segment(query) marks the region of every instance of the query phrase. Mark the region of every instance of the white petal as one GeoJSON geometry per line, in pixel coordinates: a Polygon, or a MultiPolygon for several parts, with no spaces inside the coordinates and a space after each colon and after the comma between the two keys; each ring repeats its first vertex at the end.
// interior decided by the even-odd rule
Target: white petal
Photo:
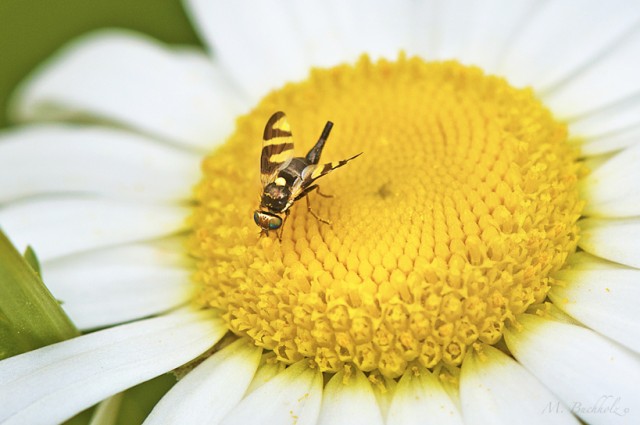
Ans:
{"type": "Polygon", "coordinates": [[[176,233],[186,228],[186,218],[190,212],[188,208],[175,205],[130,202],[90,198],[43,198],[12,204],[0,210],[0,223],[14,244],[22,251],[28,244],[34,248],[39,258],[44,261],[70,254],[107,246],[156,238],[176,233]]]}
{"type": "Polygon", "coordinates": [[[166,249],[160,246],[148,244],[118,247],[65,257],[59,260],[42,263],[43,280],[54,296],[62,302],[62,306],[77,327],[81,329],[92,329],[138,319],[169,310],[187,302],[191,298],[190,272],[185,254],[166,249]]]}
{"type": "Polygon", "coordinates": [[[608,269],[591,269],[587,267],[583,268],[568,269],[557,274],[558,278],[566,282],[566,286],[554,286],[548,294],[556,306],[584,324],[604,335],[619,342],[635,351],[640,353],[640,309],[638,309],[638,300],[640,300],[640,270],[627,268],[612,267],[608,269]]]}
{"type": "Polygon", "coordinates": [[[159,138],[192,147],[208,149],[225,138],[233,127],[235,116],[246,107],[236,101],[240,98],[237,92],[230,90],[228,82],[207,58],[194,50],[169,49],[149,38],[130,32],[112,30],[97,32],[84,37],[67,47],[50,63],[21,89],[14,105],[13,114],[17,120],[46,120],[93,116],[128,126],[159,138]]]}
{"type": "Polygon", "coordinates": [[[341,38],[340,42],[346,50],[346,55],[352,62],[365,52],[374,59],[382,57],[395,60],[401,50],[406,49],[412,37],[413,28],[409,24],[415,4],[411,1],[401,0],[391,2],[382,0],[361,0],[346,2],[339,0],[331,0],[323,2],[330,8],[329,19],[335,19],[341,38]]]}
{"type": "Polygon", "coordinates": [[[482,67],[485,72],[494,73],[498,70],[498,66],[516,31],[522,28],[525,19],[529,20],[539,4],[534,1],[489,0],[478,2],[464,0],[422,2],[419,7],[423,9],[428,8],[429,17],[432,21],[425,21],[422,15],[420,21],[416,22],[418,28],[422,27],[423,42],[433,38],[437,41],[429,44],[435,45],[431,52],[427,45],[423,50],[423,56],[429,59],[435,58],[440,60],[455,59],[463,63],[482,67]],[[426,31],[436,31],[434,35],[423,34],[426,31]]]}
{"type": "Polygon", "coordinates": [[[356,370],[350,378],[345,382],[343,371],[332,377],[325,387],[318,425],[375,425],[384,423],[380,409],[370,383],[361,371],[356,370]]]}
{"type": "Polygon", "coordinates": [[[564,402],[571,411],[589,424],[640,423],[640,394],[637,390],[637,384],[640,380],[640,359],[628,350],[588,329],[578,326],[556,322],[532,315],[525,314],[518,317],[518,321],[524,328],[520,332],[507,329],[505,333],[505,340],[510,350],[518,361],[564,402]]]}
{"type": "Polygon", "coordinates": [[[408,54],[420,56],[429,60],[437,57],[438,47],[438,42],[444,30],[438,23],[441,19],[441,10],[443,6],[439,0],[427,1],[415,2],[412,6],[411,15],[408,20],[407,24],[410,28],[411,32],[411,36],[408,44],[406,48],[408,54]]]}
{"type": "Polygon", "coordinates": [[[497,349],[489,346],[484,346],[481,358],[475,351],[465,358],[461,371],[460,384],[460,391],[465,424],[528,424],[579,424],[577,420],[569,411],[566,406],[534,377],[518,363],[497,349]]]}
{"type": "Polygon", "coordinates": [[[395,394],[390,407],[387,420],[387,425],[419,425],[442,424],[462,424],[462,418],[458,408],[454,402],[449,396],[437,378],[429,371],[422,369],[419,376],[414,376],[413,371],[407,371],[401,379],[396,388],[395,394]]]}
{"type": "MultiPolygon", "coordinates": [[[[640,140],[640,126],[635,127],[620,131],[602,135],[595,133],[599,130],[591,131],[587,128],[583,128],[583,124],[594,123],[598,120],[592,116],[588,119],[577,121],[573,121],[569,123],[570,134],[578,135],[580,144],[580,151],[584,156],[599,155],[605,153],[617,151],[626,147],[636,145],[640,140]]],[[[616,109],[617,113],[623,111],[616,109]]],[[[608,118],[606,121],[611,122],[608,118]]]]}
{"type": "Polygon", "coordinates": [[[238,340],[210,357],[179,381],[159,402],[144,422],[145,425],[156,424],[202,424],[213,425],[218,424],[229,411],[236,406],[243,396],[257,368],[262,350],[249,344],[244,340],[238,340]]]}
{"type": "Polygon", "coordinates": [[[187,5],[203,37],[207,42],[214,56],[219,57],[221,62],[246,93],[256,102],[270,90],[281,86],[287,82],[300,80],[307,76],[311,66],[332,66],[342,62],[352,62],[365,52],[376,58],[381,56],[395,58],[401,49],[406,48],[411,36],[411,26],[406,24],[411,16],[410,2],[405,0],[393,2],[364,0],[345,2],[333,0],[321,2],[280,2],[275,0],[258,2],[231,2],[200,0],[188,0],[187,5]]]}
{"type": "Polygon", "coordinates": [[[59,423],[86,408],[109,396],[175,368],[198,356],[222,337],[227,330],[221,319],[212,319],[212,313],[193,312],[165,316],[134,323],[86,335],[13,357],[0,362],[0,401],[0,419],[4,425],[17,424],[42,424],[59,423]]]}
{"type": "MultiPolygon", "coordinates": [[[[610,152],[605,154],[600,154],[597,156],[588,156],[584,158],[584,166],[590,173],[594,172],[617,154],[613,152],[610,152]]],[[[573,142],[574,146],[577,144],[573,142]]]]}
{"type": "MultiPolygon", "coordinates": [[[[580,2],[562,1],[536,2],[536,10],[522,25],[521,30],[515,34],[510,46],[501,71],[513,84],[525,86],[532,85],[536,88],[544,90],[559,83],[581,71],[591,71],[591,63],[620,43],[620,39],[636,22],[640,15],[640,10],[627,0],[616,0],[604,3],[598,0],[585,0],[580,2]]],[[[582,98],[588,96],[598,102],[598,96],[589,89],[582,93],[582,98]]],[[[576,111],[576,109],[559,109],[563,111],[576,111]]],[[[574,106],[586,105],[583,99],[582,103],[574,106]]],[[[608,77],[617,78],[615,74],[608,77]]]]}
{"type": "Polygon", "coordinates": [[[583,191],[582,198],[588,200],[583,213],[588,216],[621,217],[640,216],[640,146],[635,146],[619,153],[591,172],[583,181],[583,191]]]}
{"type": "Polygon", "coordinates": [[[306,67],[314,66],[329,67],[345,61],[349,58],[349,49],[341,42],[344,38],[338,22],[333,15],[333,12],[326,2],[314,0],[301,2],[293,0],[286,3],[287,13],[293,21],[296,33],[296,37],[302,45],[306,67]]]}
{"type": "Polygon", "coordinates": [[[148,138],[118,130],[96,127],[84,127],[64,125],[34,125],[3,133],[0,137],[0,181],[14,182],[0,186],[0,203],[36,195],[55,193],[95,193],[113,195],[122,198],[164,200],[190,200],[192,186],[199,180],[201,158],[197,155],[166,145],[159,144],[148,138]]]}
{"type": "Polygon", "coordinates": [[[247,394],[250,394],[265,384],[277,375],[285,370],[285,366],[284,363],[278,362],[272,362],[266,361],[267,359],[265,355],[247,390],[247,394]]]}
{"type": "MultiPolygon", "coordinates": [[[[584,123],[582,128],[574,125],[572,131],[589,131],[578,135],[604,134],[639,125],[640,101],[637,94],[640,90],[640,83],[637,77],[640,72],[640,31],[635,23],[633,28],[621,27],[616,30],[625,33],[605,50],[601,51],[594,62],[584,66],[577,75],[572,75],[566,82],[544,97],[545,104],[565,117],[583,117],[584,123]]],[[[640,18],[638,6],[627,2],[627,6],[618,8],[619,5],[599,3],[619,15],[626,15],[636,21],[640,18]]],[[[610,28],[608,23],[601,20],[597,25],[598,31],[591,31],[594,37],[601,37],[600,29],[610,28]]],[[[576,45],[582,45],[584,40],[580,40],[576,45]]],[[[607,15],[597,19],[606,19],[607,15]]]]}
{"type": "Polygon", "coordinates": [[[390,407],[396,391],[397,384],[398,384],[396,380],[389,378],[383,378],[382,381],[373,385],[372,386],[376,400],[385,424],[387,424],[387,420],[390,407]]]}
{"type": "Polygon", "coordinates": [[[289,80],[296,80],[306,76],[308,69],[302,44],[295,30],[294,23],[290,18],[284,5],[275,0],[255,2],[231,1],[188,0],[187,9],[213,55],[220,60],[222,65],[228,73],[251,98],[255,102],[270,90],[281,85],[289,80]]]}
{"type": "Polygon", "coordinates": [[[276,425],[283,424],[312,425],[316,423],[320,406],[322,391],[322,374],[318,371],[309,368],[307,362],[302,361],[289,367],[285,370],[250,394],[225,417],[221,423],[227,425],[243,425],[247,424],[258,425],[276,425]]]}
{"type": "Polygon", "coordinates": [[[638,268],[640,268],[640,219],[636,218],[614,219],[608,219],[590,218],[579,221],[581,232],[579,242],[579,246],[586,251],[600,257],[623,264],[638,268]]]}
{"type": "Polygon", "coordinates": [[[626,270],[627,267],[618,263],[608,261],[583,251],[581,251],[569,256],[566,263],[567,269],[594,270],[626,270]]]}
{"type": "MultiPolygon", "coordinates": [[[[346,42],[340,23],[336,18],[332,3],[324,1],[313,0],[301,2],[293,0],[288,2],[286,7],[295,26],[296,36],[302,45],[307,66],[330,67],[340,63],[347,62],[355,57],[352,45],[346,42]]],[[[346,7],[350,4],[343,3],[346,7]]]]}

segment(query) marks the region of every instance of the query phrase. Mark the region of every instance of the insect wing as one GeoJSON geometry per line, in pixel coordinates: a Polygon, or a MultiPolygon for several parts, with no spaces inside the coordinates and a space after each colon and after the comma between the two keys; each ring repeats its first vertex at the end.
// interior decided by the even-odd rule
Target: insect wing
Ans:
{"type": "Polygon", "coordinates": [[[291,188],[291,194],[290,198],[291,202],[289,206],[314,182],[310,178],[311,174],[313,174],[314,170],[322,166],[315,164],[310,164],[302,170],[300,178],[295,181],[291,188]]]}
{"type": "Polygon", "coordinates": [[[285,167],[293,157],[294,145],[290,126],[285,114],[281,111],[273,114],[268,121],[264,130],[260,165],[262,186],[266,185],[274,180],[278,171],[285,167]]]}
{"type": "Polygon", "coordinates": [[[313,164],[308,166],[303,170],[301,174],[302,178],[302,184],[301,191],[308,187],[315,181],[321,177],[338,168],[343,166],[352,160],[356,158],[362,154],[362,152],[350,158],[344,160],[327,163],[320,165],[313,164]]]}

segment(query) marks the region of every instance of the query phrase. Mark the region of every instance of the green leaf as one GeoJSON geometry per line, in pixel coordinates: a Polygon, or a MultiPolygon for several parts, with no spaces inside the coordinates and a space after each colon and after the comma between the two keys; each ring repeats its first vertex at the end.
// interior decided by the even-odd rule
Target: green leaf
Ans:
{"type": "Polygon", "coordinates": [[[131,388],[125,391],[120,410],[116,424],[121,425],[137,425],[142,424],[151,411],[159,401],[172,387],[177,382],[175,377],[172,373],[167,373],[131,388]]]}
{"type": "Polygon", "coordinates": [[[64,422],[63,425],[87,425],[91,423],[92,416],[93,416],[97,406],[92,406],[79,413],[70,419],[64,422]]]}
{"type": "Polygon", "coordinates": [[[27,246],[27,247],[23,256],[31,268],[40,276],[41,276],[41,270],[39,261],[35,252],[32,248],[31,246],[27,246]]]}
{"type": "Polygon", "coordinates": [[[0,359],[12,356],[74,337],[80,334],[58,303],[43,283],[37,271],[39,267],[35,253],[28,248],[25,255],[28,259],[22,256],[11,243],[4,233],[0,229],[0,359]]]}

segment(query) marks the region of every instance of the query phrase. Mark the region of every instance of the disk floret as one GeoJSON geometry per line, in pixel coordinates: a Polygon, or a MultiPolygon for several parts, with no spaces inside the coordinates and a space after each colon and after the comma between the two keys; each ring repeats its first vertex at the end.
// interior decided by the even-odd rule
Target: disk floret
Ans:
{"type": "Polygon", "coordinates": [[[278,360],[289,364],[306,357],[322,371],[336,372],[348,366],[394,378],[416,363],[431,369],[441,363],[458,367],[469,349],[477,342],[496,344],[505,328],[532,305],[542,302],[569,254],[575,251],[578,235],[576,223],[582,207],[576,184],[582,168],[568,142],[566,127],[556,121],[529,90],[514,89],[504,80],[454,62],[428,63],[416,58],[374,63],[365,57],[355,65],[314,71],[306,81],[288,85],[269,94],[254,110],[239,120],[235,134],[203,162],[204,177],[195,190],[199,203],[190,219],[195,229],[190,251],[199,260],[195,280],[201,305],[221,310],[232,332],[274,352],[278,360]],[[259,237],[252,217],[261,188],[259,162],[264,122],[277,110],[286,110],[302,156],[313,146],[324,123],[329,120],[336,124],[322,155],[329,161],[364,152],[362,157],[323,180],[321,190],[332,198],[309,194],[311,208],[332,224],[321,223],[302,205],[293,205],[282,237],[259,237]]]}

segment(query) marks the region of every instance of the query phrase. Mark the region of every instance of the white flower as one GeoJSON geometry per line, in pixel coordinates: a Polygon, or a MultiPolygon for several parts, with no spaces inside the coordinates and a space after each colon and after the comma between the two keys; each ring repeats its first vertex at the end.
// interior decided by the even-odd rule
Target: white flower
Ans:
{"type": "Polygon", "coordinates": [[[0,135],[0,182],[0,211],[0,224],[19,248],[32,244],[41,259],[44,280],[80,329],[110,328],[0,361],[0,423],[57,423],[106,398],[193,360],[221,339],[228,329],[218,312],[189,309],[191,266],[176,235],[185,231],[192,188],[198,180],[201,156],[232,134],[235,119],[273,89],[306,77],[311,67],[353,63],[364,51],[374,58],[395,58],[400,50],[432,60],[455,59],[505,77],[514,87],[530,86],[555,115],[566,122],[592,172],[582,180],[582,197],[587,200],[578,245],[584,251],[573,256],[572,266],[558,273],[567,285],[553,287],[548,295],[554,306],[545,317],[525,313],[517,319],[522,331],[508,326],[503,333],[510,356],[492,346],[469,354],[461,368],[459,385],[445,383],[426,371],[386,382],[387,393],[380,392],[361,371],[325,375],[302,360],[286,369],[261,361],[262,350],[242,338],[215,353],[183,378],[159,403],[145,423],[296,423],[300,424],[555,423],[640,423],[640,358],[640,314],[638,309],[640,268],[640,147],[636,142],[640,134],[640,10],[632,1],[536,1],[312,2],[219,2],[188,0],[187,7],[210,52],[206,54],[190,48],[168,48],[137,34],[113,31],[97,32],[74,43],[24,85],[14,103],[13,116],[25,124],[0,135]],[[72,124],[81,118],[92,125],[72,124]]]}

